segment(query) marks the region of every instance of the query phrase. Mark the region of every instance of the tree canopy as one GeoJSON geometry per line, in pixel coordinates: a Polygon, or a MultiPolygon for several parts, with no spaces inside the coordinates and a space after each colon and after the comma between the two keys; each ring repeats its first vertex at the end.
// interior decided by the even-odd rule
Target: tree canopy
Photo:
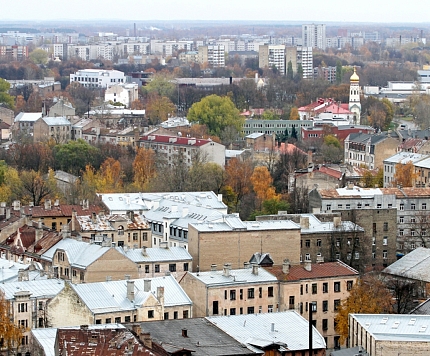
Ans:
{"type": "Polygon", "coordinates": [[[222,97],[214,94],[204,98],[200,101],[192,105],[187,116],[188,120],[192,122],[198,122],[207,126],[210,134],[219,137],[224,129],[229,126],[233,126],[237,131],[241,132],[244,122],[244,118],[239,115],[239,111],[235,106],[229,97],[226,96],[222,97]]]}
{"type": "Polygon", "coordinates": [[[10,85],[7,81],[2,78],[0,78],[0,104],[4,104],[11,109],[15,108],[14,107],[14,100],[12,96],[8,93],[10,86],[10,85]]]}

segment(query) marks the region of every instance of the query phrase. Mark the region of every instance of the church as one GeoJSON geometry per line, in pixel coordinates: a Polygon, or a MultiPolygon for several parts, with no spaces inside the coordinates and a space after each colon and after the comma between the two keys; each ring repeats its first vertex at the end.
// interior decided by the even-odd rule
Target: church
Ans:
{"type": "Polygon", "coordinates": [[[359,77],[356,72],[356,68],[350,78],[349,103],[342,103],[334,101],[332,98],[319,98],[317,101],[305,106],[301,107],[298,109],[300,120],[314,120],[314,126],[330,125],[331,126],[356,125],[360,125],[360,115],[361,111],[359,77]]]}

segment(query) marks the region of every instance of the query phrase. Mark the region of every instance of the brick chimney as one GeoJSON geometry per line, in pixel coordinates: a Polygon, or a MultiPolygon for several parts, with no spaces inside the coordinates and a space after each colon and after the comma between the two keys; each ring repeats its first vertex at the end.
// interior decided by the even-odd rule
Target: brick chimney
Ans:
{"type": "Polygon", "coordinates": [[[305,229],[309,229],[309,217],[300,216],[300,224],[301,228],[305,229]]]}
{"type": "Polygon", "coordinates": [[[134,281],[128,280],[126,281],[127,285],[127,299],[132,302],[134,301],[134,281]]]}
{"type": "Polygon", "coordinates": [[[284,274],[288,274],[290,269],[290,263],[289,259],[285,259],[282,266],[282,271],[284,274]]]}
{"type": "Polygon", "coordinates": [[[35,242],[37,243],[43,236],[43,228],[42,221],[40,218],[38,219],[37,228],[35,230],[35,242]]]}
{"type": "Polygon", "coordinates": [[[258,275],[258,268],[259,268],[258,264],[252,264],[252,274],[254,275],[258,275]]]}
{"type": "Polygon", "coordinates": [[[151,290],[151,280],[149,279],[145,279],[144,282],[144,292],[150,292],[151,290]]]}
{"type": "Polygon", "coordinates": [[[223,267],[223,276],[228,277],[230,276],[231,264],[229,263],[225,263],[223,267]]]}

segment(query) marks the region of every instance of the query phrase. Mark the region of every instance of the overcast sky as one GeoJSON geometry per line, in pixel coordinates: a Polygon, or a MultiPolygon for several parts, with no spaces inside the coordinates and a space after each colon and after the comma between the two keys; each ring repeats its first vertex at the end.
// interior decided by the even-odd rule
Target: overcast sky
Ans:
{"type": "Polygon", "coordinates": [[[329,22],[333,21],[386,23],[391,22],[412,22],[417,23],[430,22],[427,9],[427,0],[359,0],[354,2],[342,0],[199,0],[12,0],[0,0],[0,20],[39,20],[78,19],[82,20],[101,19],[111,19],[137,21],[154,20],[243,20],[329,22]]]}

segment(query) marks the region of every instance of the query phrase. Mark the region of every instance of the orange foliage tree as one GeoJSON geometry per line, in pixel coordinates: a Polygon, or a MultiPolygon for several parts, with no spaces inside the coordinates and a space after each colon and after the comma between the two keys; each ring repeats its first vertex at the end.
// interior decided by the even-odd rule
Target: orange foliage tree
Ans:
{"type": "Polygon", "coordinates": [[[268,170],[266,166],[257,166],[254,170],[250,178],[250,180],[253,186],[254,191],[256,194],[260,204],[264,201],[272,199],[278,199],[279,201],[279,196],[277,195],[273,186],[273,179],[268,170]]]}
{"type": "Polygon", "coordinates": [[[150,182],[156,175],[156,167],[155,152],[151,149],[139,148],[136,155],[135,159],[133,163],[134,179],[133,183],[138,190],[145,190],[150,182]]]}
{"type": "Polygon", "coordinates": [[[0,338],[3,342],[3,347],[9,351],[19,346],[25,329],[22,327],[17,325],[11,320],[10,311],[10,307],[9,303],[5,298],[3,293],[1,291],[0,296],[0,338]]]}
{"type": "Polygon", "coordinates": [[[417,175],[415,172],[415,168],[411,160],[405,164],[399,163],[398,162],[395,166],[394,183],[396,185],[401,185],[404,187],[413,187],[415,182],[416,177],[417,179],[417,175]]]}
{"type": "Polygon", "coordinates": [[[109,156],[102,164],[100,168],[99,178],[101,187],[100,188],[101,192],[117,192],[122,188],[123,184],[122,179],[123,175],[120,162],[109,156]]]}
{"type": "Polygon", "coordinates": [[[251,161],[247,160],[242,161],[242,160],[236,158],[232,158],[229,162],[225,170],[226,170],[227,179],[226,180],[226,186],[230,187],[234,195],[233,205],[232,208],[237,212],[239,212],[240,203],[243,197],[251,191],[250,177],[252,176],[253,170],[251,161]]]}
{"type": "Polygon", "coordinates": [[[348,321],[350,313],[372,314],[393,313],[393,299],[391,294],[383,282],[376,276],[369,275],[359,281],[351,290],[348,298],[342,301],[341,305],[339,307],[335,318],[336,326],[336,331],[340,334],[341,344],[348,336],[348,321]]]}

